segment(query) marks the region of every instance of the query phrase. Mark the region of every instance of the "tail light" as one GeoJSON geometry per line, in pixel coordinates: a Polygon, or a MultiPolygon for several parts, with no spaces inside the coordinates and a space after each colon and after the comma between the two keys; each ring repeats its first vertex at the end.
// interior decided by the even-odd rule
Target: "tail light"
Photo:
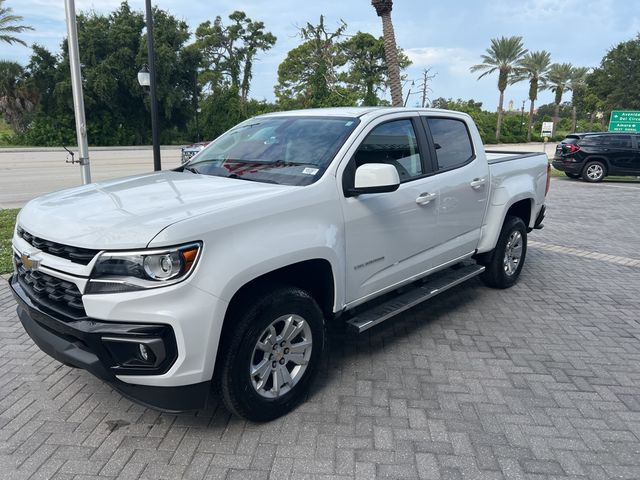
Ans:
{"type": "Polygon", "coordinates": [[[550,163],[548,163],[547,168],[546,188],[545,189],[545,197],[546,197],[550,189],[551,177],[551,168],[552,168],[550,163]]]}
{"type": "Polygon", "coordinates": [[[572,154],[580,150],[580,146],[579,146],[575,144],[565,144],[564,147],[564,153],[567,154],[572,154]]]}

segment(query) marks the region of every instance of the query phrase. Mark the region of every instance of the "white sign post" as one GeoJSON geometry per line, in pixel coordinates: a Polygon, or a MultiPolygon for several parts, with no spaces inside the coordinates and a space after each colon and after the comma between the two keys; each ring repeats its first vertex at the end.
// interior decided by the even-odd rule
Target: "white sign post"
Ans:
{"type": "Polygon", "coordinates": [[[553,122],[543,122],[542,125],[541,131],[541,135],[543,138],[543,150],[546,155],[546,145],[548,141],[550,136],[552,135],[554,124],[553,122]]]}
{"type": "Polygon", "coordinates": [[[552,122],[544,122],[542,123],[541,136],[544,137],[548,137],[552,135],[554,123],[552,122]]]}

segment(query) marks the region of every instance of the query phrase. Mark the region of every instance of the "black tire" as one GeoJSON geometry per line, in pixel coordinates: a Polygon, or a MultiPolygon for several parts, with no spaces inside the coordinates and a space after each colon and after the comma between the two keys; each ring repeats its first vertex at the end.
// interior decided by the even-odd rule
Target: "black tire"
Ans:
{"type": "Polygon", "coordinates": [[[582,172],[582,176],[583,180],[591,183],[595,183],[600,182],[606,177],[607,173],[606,165],[600,161],[594,160],[586,163],[582,172]]]}
{"type": "Polygon", "coordinates": [[[482,281],[488,286],[493,288],[504,289],[513,286],[517,281],[525,261],[527,248],[527,229],[522,219],[518,217],[508,216],[505,220],[496,246],[489,256],[484,258],[483,264],[485,265],[486,269],[481,276],[482,281]],[[509,265],[510,272],[508,269],[506,255],[509,242],[513,239],[513,235],[519,235],[522,243],[520,257],[514,269],[512,264],[509,265]]]}
{"type": "Polygon", "coordinates": [[[581,175],[579,174],[567,172],[565,172],[565,175],[570,178],[572,179],[576,179],[580,178],[581,175]]]}
{"type": "MultiPolygon", "coordinates": [[[[253,300],[245,303],[248,307],[238,310],[238,315],[230,319],[235,325],[227,340],[221,360],[220,389],[224,403],[231,412],[246,419],[259,422],[268,421],[286,414],[305,398],[308,389],[317,372],[323,354],[325,343],[325,326],[322,312],[312,297],[306,291],[293,287],[280,287],[253,300]],[[282,361],[284,368],[291,367],[293,373],[298,364],[281,357],[289,349],[283,348],[273,353],[273,358],[281,360],[273,362],[263,350],[257,350],[259,340],[264,345],[268,344],[270,334],[266,331],[275,320],[294,315],[296,327],[301,327],[300,318],[308,325],[312,344],[309,358],[304,369],[300,366],[300,377],[289,390],[273,398],[265,398],[265,394],[273,394],[276,381],[274,371],[281,368],[278,364],[282,361]],[[260,387],[259,375],[251,375],[250,368],[265,361],[276,366],[268,368],[267,377],[264,383],[272,387],[268,390],[260,387]],[[256,354],[265,356],[257,358],[256,354]]],[[[291,345],[295,345],[294,340],[304,338],[302,332],[298,336],[290,337],[291,345]]],[[[287,383],[279,384],[278,389],[287,387],[287,383]]],[[[285,319],[275,325],[276,331],[285,319]]],[[[273,348],[279,347],[279,340],[273,348]]],[[[276,338],[284,338],[277,334],[276,338]]]]}

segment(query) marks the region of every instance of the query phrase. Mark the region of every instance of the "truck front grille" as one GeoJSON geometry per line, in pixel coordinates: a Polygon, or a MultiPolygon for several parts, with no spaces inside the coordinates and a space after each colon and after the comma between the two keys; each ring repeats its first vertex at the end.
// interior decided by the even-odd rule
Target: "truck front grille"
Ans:
{"type": "Polygon", "coordinates": [[[99,251],[66,245],[61,244],[34,236],[25,230],[19,227],[17,233],[22,238],[32,246],[48,254],[66,259],[79,264],[85,265],[89,264],[94,257],[99,253],[99,251]]]}
{"type": "Polygon", "coordinates": [[[15,268],[20,285],[31,299],[37,306],[71,318],[81,318],[87,316],[82,301],[82,295],[77,286],[73,283],[62,280],[40,271],[28,270],[23,264],[21,260],[18,256],[14,256],[15,268]]]}

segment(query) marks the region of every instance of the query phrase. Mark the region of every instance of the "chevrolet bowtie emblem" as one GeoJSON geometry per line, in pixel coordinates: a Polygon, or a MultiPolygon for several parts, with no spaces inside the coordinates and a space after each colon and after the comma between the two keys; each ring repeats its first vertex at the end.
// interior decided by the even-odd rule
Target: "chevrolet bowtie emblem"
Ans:
{"type": "Polygon", "coordinates": [[[22,263],[26,270],[30,271],[34,271],[39,269],[41,261],[31,258],[34,253],[23,253],[20,258],[22,263]]]}

